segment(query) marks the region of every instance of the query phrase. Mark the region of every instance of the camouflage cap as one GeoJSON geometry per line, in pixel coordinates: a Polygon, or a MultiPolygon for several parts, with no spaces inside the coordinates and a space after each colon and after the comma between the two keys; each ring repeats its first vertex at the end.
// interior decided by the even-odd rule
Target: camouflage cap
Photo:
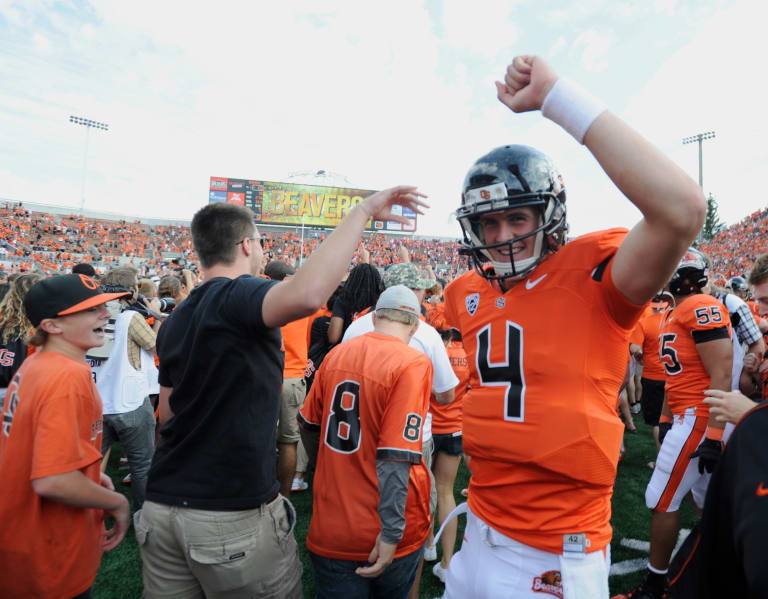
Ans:
{"type": "Polygon", "coordinates": [[[411,263],[401,263],[390,266],[384,273],[382,277],[385,287],[389,288],[395,285],[403,285],[411,289],[428,289],[434,286],[435,280],[426,279],[422,278],[417,267],[411,263]]]}

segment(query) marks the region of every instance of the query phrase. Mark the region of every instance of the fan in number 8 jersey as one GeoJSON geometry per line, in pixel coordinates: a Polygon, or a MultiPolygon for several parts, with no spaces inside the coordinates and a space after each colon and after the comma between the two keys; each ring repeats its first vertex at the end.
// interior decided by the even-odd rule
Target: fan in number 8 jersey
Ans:
{"type": "Polygon", "coordinates": [[[375,596],[404,597],[410,589],[428,532],[430,481],[422,456],[422,426],[426,415],[432,383],[432,363],[427,355],[406,345],[418,325],[419,304],[412,291],[401,285],[389,288],[380,296],[374,316],[375,331],[352,339],[334,348],[323,361],[299,416],[308,453],[317,455],[312,518],[306,544],[312,558],[318,597],[367,596],[373,591],[375,596]],[[378,562],[371,549],[380,547],[379,539],[390,546],[394,561],[368,585],[363,577],[367,572],[354,574],[360,562],[378,562]],[[390,320],[404,306],[411,306],[410,324],[390,320]],[[344,585],[338,581],[342,569],[348,572],[350,584],[344,585]],[[395,301],[400,296],[411,302],[395,301]]]}

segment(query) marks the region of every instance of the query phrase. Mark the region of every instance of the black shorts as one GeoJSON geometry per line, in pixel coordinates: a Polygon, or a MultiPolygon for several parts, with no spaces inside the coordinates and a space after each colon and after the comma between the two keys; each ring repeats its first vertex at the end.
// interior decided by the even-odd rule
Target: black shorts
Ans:
{"type": "Polygon", "coordinates": [[[665,382],[651,379],[641,378],[642,389],[641,400],[641,405],[645,423],[652,426],[658,426],[664,398],[665,382]]]}
{"type": "Polygon", "coordinates": [[[432,434],[434,444],[433,451],[433,455],[439,451],[452,456],[458,456],[462,454],[463,447],[461,430],[456,433],[440,434],[432,434]]]}

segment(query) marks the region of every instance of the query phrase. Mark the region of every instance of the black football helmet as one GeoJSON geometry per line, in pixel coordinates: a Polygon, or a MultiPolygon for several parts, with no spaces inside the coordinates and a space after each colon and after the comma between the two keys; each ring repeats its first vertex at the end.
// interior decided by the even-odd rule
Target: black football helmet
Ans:
{"type": "Polygon", "coordinates": [[[726,284],[726,288],[732,291],[736,294],[742,297],[746,296],[749,288],[748,287],[747,282],[744,278],[739,276],[735,276],[728,280],[726,284]]]}
{"type": "Polygon", "coordinates": [[[706,260],[702,253],[694,248],[689,248],[681,259],[675,272],[670,280],[669,287],[672,294],[676,296],[682,296],[699,293],[708,281],[706,260]]]}
{"type": "Polygon", "coordinates": [[[455,213],[463,232],[463,242],[460,246],[459,253],[470,257],[477,272],[488,279],[522,278],[532,271],[548,255],[556,251],[566,242],[567,230],[565,200],[565,187],[560,174],[546,155],[533,148],[522,145],[506,145],[495,149],[477,160],[466,175],[463,187],[461,207],[455,213]],[[529,233],[497,244],[486,244],[480,224],[480,217],[485,214],[503,211],[520,207],[533,207],[540,214],[538,226],[529,233]],[[488,250],[507,247],[511,258],[513,244],[535,235],[534,254],[529,258],[520,260],[494,261],[488,250]]]}

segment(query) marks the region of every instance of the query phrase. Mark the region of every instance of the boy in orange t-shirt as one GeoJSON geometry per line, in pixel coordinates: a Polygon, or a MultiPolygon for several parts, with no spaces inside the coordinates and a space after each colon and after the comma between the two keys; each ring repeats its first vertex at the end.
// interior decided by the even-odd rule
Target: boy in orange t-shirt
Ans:
{"type": "Polygon", "coordinates": [[[103,343],[105,326],[110,315],[103,304],[124,294],[105,294],[94,280],[81,273],[53,277],[36,283],[24,298],[24,308],[36,331],[29,343],[41,347],[20,368],[11,381],[3,408],[0,435],[0,475],[4,483],[0,497],[0,573],[4,597],[87,597],[96,575],[103,550],[112,550],[120,543],[128,527],[129,507],[126,498],[115,491],[110,478],[100,472],[102,405],[85,358],[86,351],[103,343]],[[115,525],[105,533],[103,521],[105,515],[115,517],[115,525]]]}

